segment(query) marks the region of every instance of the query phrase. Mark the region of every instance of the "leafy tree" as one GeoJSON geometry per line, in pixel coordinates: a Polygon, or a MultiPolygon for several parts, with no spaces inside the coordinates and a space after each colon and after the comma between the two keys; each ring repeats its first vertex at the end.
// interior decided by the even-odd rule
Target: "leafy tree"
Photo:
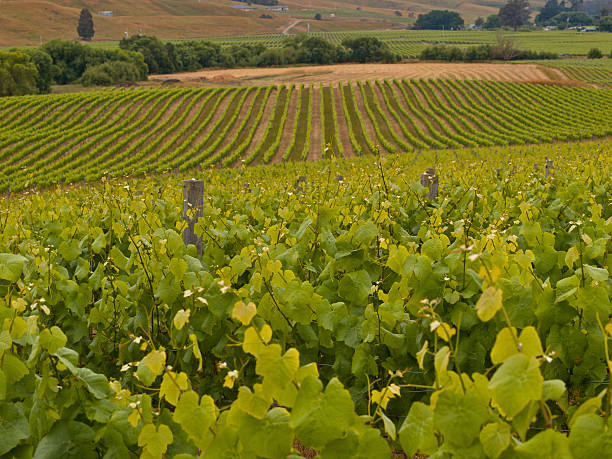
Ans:
{"type": "Polygon", "coordinates": [[[562,29],[575,26],[582,25],[592,25],[594,22],[593,18],[589,15],[583,12],[562,12],[549,20],[546,24],[551,25],[555,25],[562,29]]]}
{"type": "Polygon", "coordinates": [[[67,84],[77,81],[89,66],[99,65],[106,62],[113,61],[119,61],[130,62],[136,66],[139,70],[140,76],[139,80],[145,79],[148,73],[147,67],[144,61],[142,54],[131,51],[112,49],[101,49],[81,44],[81,43],[56,39],[45,43],[41,49],[45,53],[51,57],[53,64],[53,79],[59,84],[67,84]]]}
{"type": "Polygon", "coordinates": [[[491,15],[489,16],[488,16],[486,21],[483,26],[483,28],[489,30],[493,29],[497,29],[501,27],[501,21],[499,15],[491,15]]]}
{"type": "Polygon", "coordinates": [[[53,60],[49,54],[37,48],[27,48],[22,51],[27,54],[36,67],[38,72],[36,83],[39,93],[49,93],[51,89],[51,85],[57,73],[57,67],[53,64],[53,60]]]}
{"type": "Polygon", "coordinates": [[[91,40],[93,37],[95,32],[94,29],[93,19],[91,14],[88,9],[85,8],[81,10],[77,28],[78,36],[83,40],[91,40]]]}
{"type": "Polygon", "coordinates": [[[307,37],[301,44],[298,54],[299,61],[320,64],[331,64],[337,62],[336,51],[336,46],[324,39],[317,37],[307,37]]]}
{"type": "Polygon", "coordinates": [[[314,17],[315,20],[321,20],[322,18],[322,17],[320,13],[316,13],[314,17]]]}
{"type": "Polygon", "coordinates": [[[20,51],[14,51],[4,52],[0,51],[0,96],[10,96],[30,94],[36,94],[38,90],[37,86],[38,72],[35,64],[31,62],[30,57],[26,54],[20,51]]]}
{"type": "Polygon", "coordinates": [[[458,13],[445,10],[432,10],[430,13],[419,15],[415,24],[415,29],[429,30],[458,29],[464,25],[464,20],[458,13]]]}
{"type": "Polygon", "coordinates": [[[387,44],[374,37],[362,37],[358,38],[344,40],[342,45],[350,50],[350,60],[354,62],[366,63],[371,62],[381,62],[392,63],[397,61],[398,57],[390,49],[387,44]]]}
{"type": "Polygon", "coordinates": [[[476,20],[474,25],[479,28],[482,28],[485,23],[485,22],[484,18],[480,17],[479,16],[476,20]]]}
{"type": "Polygon", "coordinates": [[[169,49],[162,41],[154,36],[142,36],[133,36],[129,38],[123,38],[120,42],[120,48],[125,50],[138,51],[144,56],[145,63],[147,64],[150,74],[173,73],[176,69],[169,54],[169,49]]]}
{"type": "Polygon", "coordinates": [[[562,12],[563,8],[559,5],[558,0],[547,0],[545,5],[537,16],[535,20],[537,24],[542,24],[562,12]]]}
{"type": "Polygon", "coordinates": [[[608,16],[601,18],[599,22],[599,27],[600,31],[611,32],[612,32],[612,16],[608,16]]]}
{"type": "Polygon", "coordinates": [[[528,0],[509,0],[507,4],[500,9],[499,14],[502,26],[512,26],[515,32],[518,28],[518,27],[524,25],[528,21],[531,9],[528,0]]]}

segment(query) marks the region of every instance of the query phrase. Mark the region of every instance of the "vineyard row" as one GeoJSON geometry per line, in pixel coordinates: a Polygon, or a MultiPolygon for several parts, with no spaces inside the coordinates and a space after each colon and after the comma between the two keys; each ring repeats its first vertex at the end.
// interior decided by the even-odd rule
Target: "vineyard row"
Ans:
{"type": "Polygon", "coordinates": [[[3,99],[0,103],[0,190],[18,190],[33,186],[45,187],[60,182],[92,181],[104,176],[140,175],[180,169],[185,170],[299,160],[318,160],[322,155],[349,156],[396,152],[416,155],[420,150],[551,142],[608,136],[612,131],[612,90],[517,83],[445,80],[381,80],[328,86],[297,85],[238,88],[190,88],[108,91],[80,94],[37,96],[3,99]]]}

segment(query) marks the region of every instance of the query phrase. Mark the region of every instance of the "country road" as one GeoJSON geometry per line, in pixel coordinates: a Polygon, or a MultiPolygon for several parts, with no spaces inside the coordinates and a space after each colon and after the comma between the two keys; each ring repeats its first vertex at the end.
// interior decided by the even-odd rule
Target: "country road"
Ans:
{"type": "Polygon", "coordinates": [[[295,26],[301,22],[303,22],[303,20],[295,20],[295,21],[291,23],[288,27],[284,29],[282,33],[286,35],[287,34],[288,34],[291,29],[295,26]]]}

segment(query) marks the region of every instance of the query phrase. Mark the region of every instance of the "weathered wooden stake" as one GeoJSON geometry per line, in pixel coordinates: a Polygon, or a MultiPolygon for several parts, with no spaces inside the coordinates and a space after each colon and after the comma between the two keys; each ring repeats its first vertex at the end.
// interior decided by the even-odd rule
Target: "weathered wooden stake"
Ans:
{"type": "Polygon", "coordinates": [[[438,197],[438,193],[439,183],[438,177],[435,172],[435,168],[428,168],[426,172],[421,175],[421,185],[428,188],[428,192],[427,196],[429,200],[433,200],[438,197]]]}
{"type": "Polygon", "coordinates": [[[183,219],[189,223],[183,233],[183,240],[186,245],[192,244],[196,246],[199,255],[202,255],[202,239],[196,236],[195,231],[195,225],[199,217],[203,216],[203,204],[204,182],[196,179],[183,180],[183,219]]]}
{"type": "Polygon", "coordinates": [[[545,177],[549,177],[550,175],[554,175],[554,166],[553,161],[549,159],[546,156],[545,161],[545,177]]]}
{"type": "Polygon", "coordinates": [[[299,176],[296,182],[295,187],[296,193],[304,193],[305,191],[305,187],[307,179],[306,176],[299,176]],[[304,183],[304,188],[301,187],[301,183],[304,183]]]}

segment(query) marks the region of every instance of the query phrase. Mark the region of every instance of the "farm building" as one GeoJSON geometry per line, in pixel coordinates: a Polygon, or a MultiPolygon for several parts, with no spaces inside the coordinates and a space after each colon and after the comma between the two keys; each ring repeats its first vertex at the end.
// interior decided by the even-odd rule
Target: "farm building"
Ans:
{"type": "Polygon", "coordinates": [[[113,11],[100,11],[98,14],[101,16],[112,17],[113,17],[113,11]]]}
{"type": "Polygon", "coordinates": [[[273,6],[265,6],[265,9],[269,10],[278,11],[289,11],[289,6],[275,5],[273,6]]]}
{"type": "Polygon", "coordinates": [[[252,11],[256,8],[254,8],[248,5],[232,5],[232,8],[243,11],[252,11]]]}

